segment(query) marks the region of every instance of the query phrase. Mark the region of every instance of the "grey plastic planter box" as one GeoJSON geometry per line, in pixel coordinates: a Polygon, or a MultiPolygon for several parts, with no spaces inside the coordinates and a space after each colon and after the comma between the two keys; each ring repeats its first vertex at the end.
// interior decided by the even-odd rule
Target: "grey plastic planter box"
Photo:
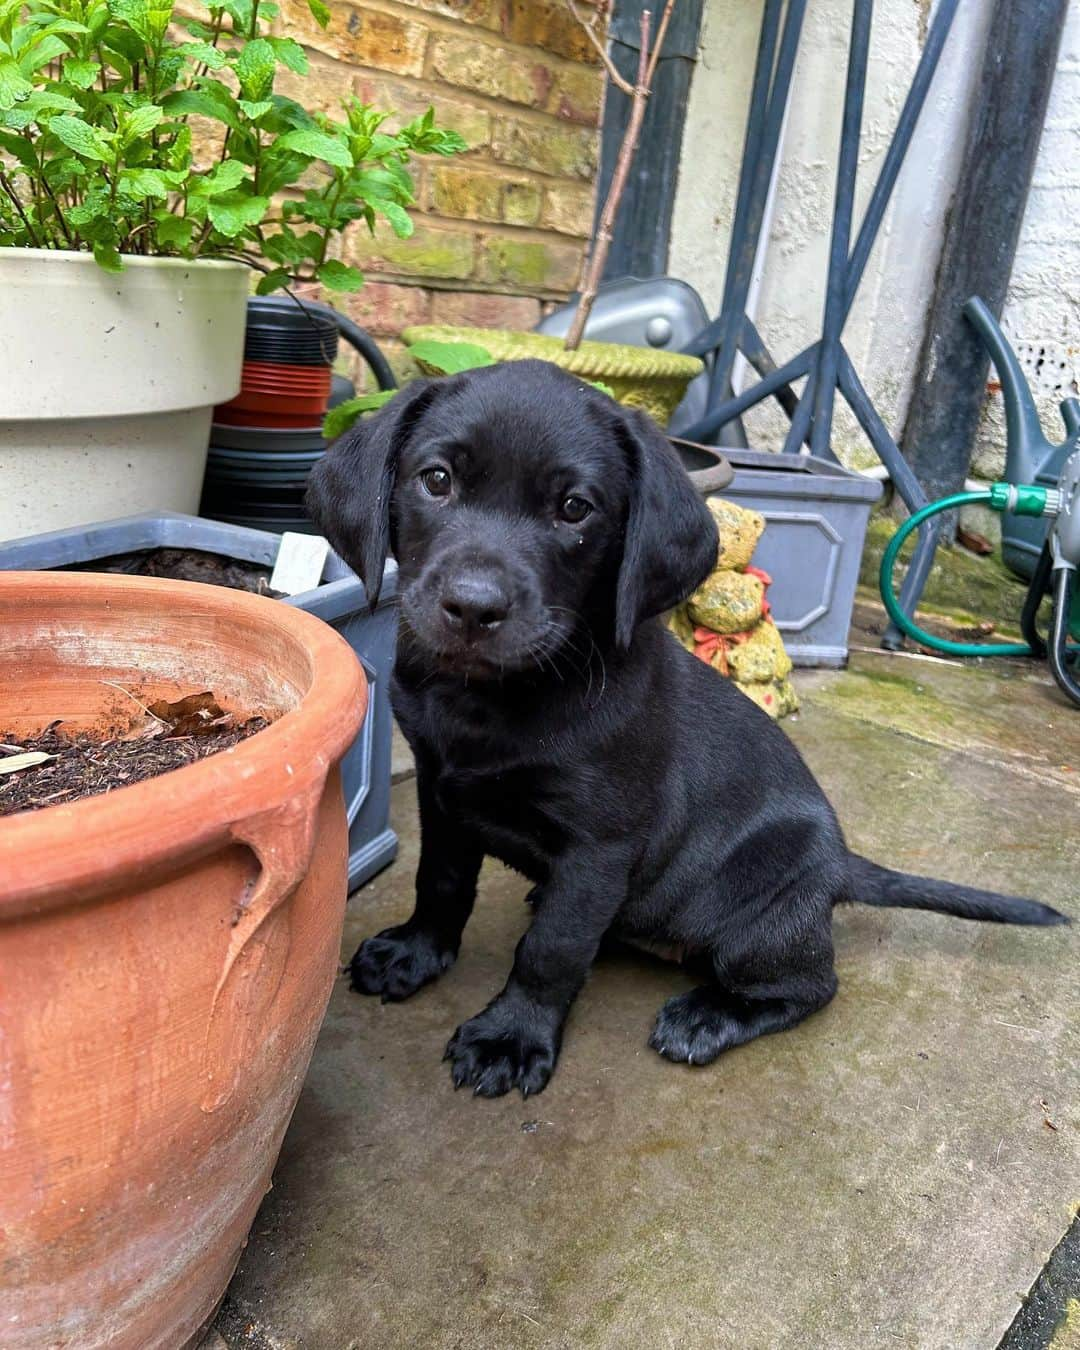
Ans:
{"type": "Polygon", "coordinates": [[[722,496],[765,515],[767,527],[752,560],[774,579],[769,594],[773,615],[792,661],[799,666],[843,667],[848,657],[847,638],[870,510],[883,493],[882,484],[831,462],[804,455],[782,455],[724,447],[722,454],[736,470],[732,483],[723,489],[722,496]]]}
{"type": "MultiPolygon", "coordinates": [[[[392,718],[389,702],[389,678],[394,656],[397,620],[395,564],[389,562],[376,611],[371,615],[362,583],[336,554],[331,553],[318,588],[283,600],[323,619],[342,634],[361,660],[369,683],[369,711],[360,734],[342,762],[342,776],[349,823],[349,887],[351,892],[394,859],[398,840],[389,826],[392,718]]],[[[47,570],[74,564],[87,564],[117,555],[160,548],[194,549],[272,567],[280,544],[280,535],[177,513],[139,515],[82,527],[76,527],[0,544],[0,570],[47,570]]]]}

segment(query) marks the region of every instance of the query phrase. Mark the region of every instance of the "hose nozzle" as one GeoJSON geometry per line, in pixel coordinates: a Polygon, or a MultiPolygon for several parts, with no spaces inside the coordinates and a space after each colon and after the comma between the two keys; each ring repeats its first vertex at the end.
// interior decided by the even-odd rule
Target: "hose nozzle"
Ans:
{"type": "Polygon", "coordinates": [[[1050,489],[1037,485],[1016,485],[1001,480],[992,484],[990,488],[989,505],[996,511],[1028,516],[1056,516],[1061,508],[1061,495],[1057,489],[1050,489]]]}

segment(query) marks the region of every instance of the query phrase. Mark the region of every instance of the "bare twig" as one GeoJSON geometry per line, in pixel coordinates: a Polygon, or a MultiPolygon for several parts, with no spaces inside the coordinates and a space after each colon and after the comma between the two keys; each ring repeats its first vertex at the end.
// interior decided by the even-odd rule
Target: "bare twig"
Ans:
{"type": "Polygon", "coordinates": [[[644,83],[647,97],[651,89],[652,84],[665,39],[671,15],[673,11],[675,0],[667,0],[662,14],[644,83]]]}
{"type": "Polygon", "coordinates": [[[609,6],[605,5],[598,6],[592,18],[587,20],[581,13],[575,0],[567,0],[569,10],[584,32],[598,54],[609,79],[623,92],[628,96],[633,96],[634,86],[622,76],[609,55],[607,40],[608,34],[605,19],[609,6]],[[602,34],[596,30],[602,26],[602,34]]]}
{"type": "Polygon", "coordinates": [[[564,344],[566,350],[576,350],[579,346],[600,285],[613,238],[615,223],[637,148],[649,96],[675,0],[667,0],[657,29],[655,44],[650,47],[651,13],[644,9],[641,18],[638,75],[633,87],[615,70],[606,49],[607,24],[604,29],[605,42],[601,44],[594,29],[598,19],[587,21],[583,19],[574,0],[566,0],[571,12],[601,52],[609,79],[632,98],[630,115],[620,146],[615,167],[597,226],[583,265],[578,305],[564,344]]]}

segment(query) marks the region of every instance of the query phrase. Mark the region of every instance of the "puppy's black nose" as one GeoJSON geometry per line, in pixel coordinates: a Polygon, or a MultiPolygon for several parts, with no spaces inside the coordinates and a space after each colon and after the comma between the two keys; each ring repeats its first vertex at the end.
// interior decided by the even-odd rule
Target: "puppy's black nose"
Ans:
{"type": "Polygon", "coordinates": [[[459,576],[448,582],[444,589],[441,602],[444,619],[450,627],[468,638],[492,634],[506,618],[510,608],[510,601],[503,587],[494,576],[480,574],[459,576]]]}

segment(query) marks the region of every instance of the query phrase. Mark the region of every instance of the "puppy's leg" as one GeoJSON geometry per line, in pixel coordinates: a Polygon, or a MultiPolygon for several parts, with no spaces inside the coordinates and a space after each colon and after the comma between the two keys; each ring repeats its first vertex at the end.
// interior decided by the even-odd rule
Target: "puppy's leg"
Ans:
{"type": "Polygon", "coordinates": [[[785,925],[782,915],[791,902],[781,897],[769,907],[766,918],[732,941],[727,933],[711,954],[716,981],[668,1000],[660,1010],[648,1044],[669,1060],[697,1065],[708,1064],[725,1051],[757,1037],[792,1027],[829,1002],[837,989],[831,934],[831,902],[799,896],[792,911],[801,922],[785,925]]]}
{"type": "Polygon", "coordinates": [[[460,1026],[448,1044],[445,1057],[451,1061],[454,1086],[471,1085],[477,1094],[494,1098],[518,1087],[524,1096],[543,1090],[551,1077],[560,1049],[565,1020],[595,958],[603,936],[625,898],[630,862],[623,849],[592,849],[563,856],[555,863],[550,879],[536,891],[534,919],[516,951],[514,965],[504,990],[480,1013],[460,1026]]]}
{"type": "Polygon", "coordinates": [[[350,969],[352,987],[363,994],[380,994],[384,1002],[405,999],[449,968],[456,959],[464,929],[472,909],[483,852],[478,842],[442,812],[423,774],[417,776],[421,824],[421,854],[416,880],[416,901],[413,916],[404,924],[390,928],[363,942],[351,960],[350,969]]]}

